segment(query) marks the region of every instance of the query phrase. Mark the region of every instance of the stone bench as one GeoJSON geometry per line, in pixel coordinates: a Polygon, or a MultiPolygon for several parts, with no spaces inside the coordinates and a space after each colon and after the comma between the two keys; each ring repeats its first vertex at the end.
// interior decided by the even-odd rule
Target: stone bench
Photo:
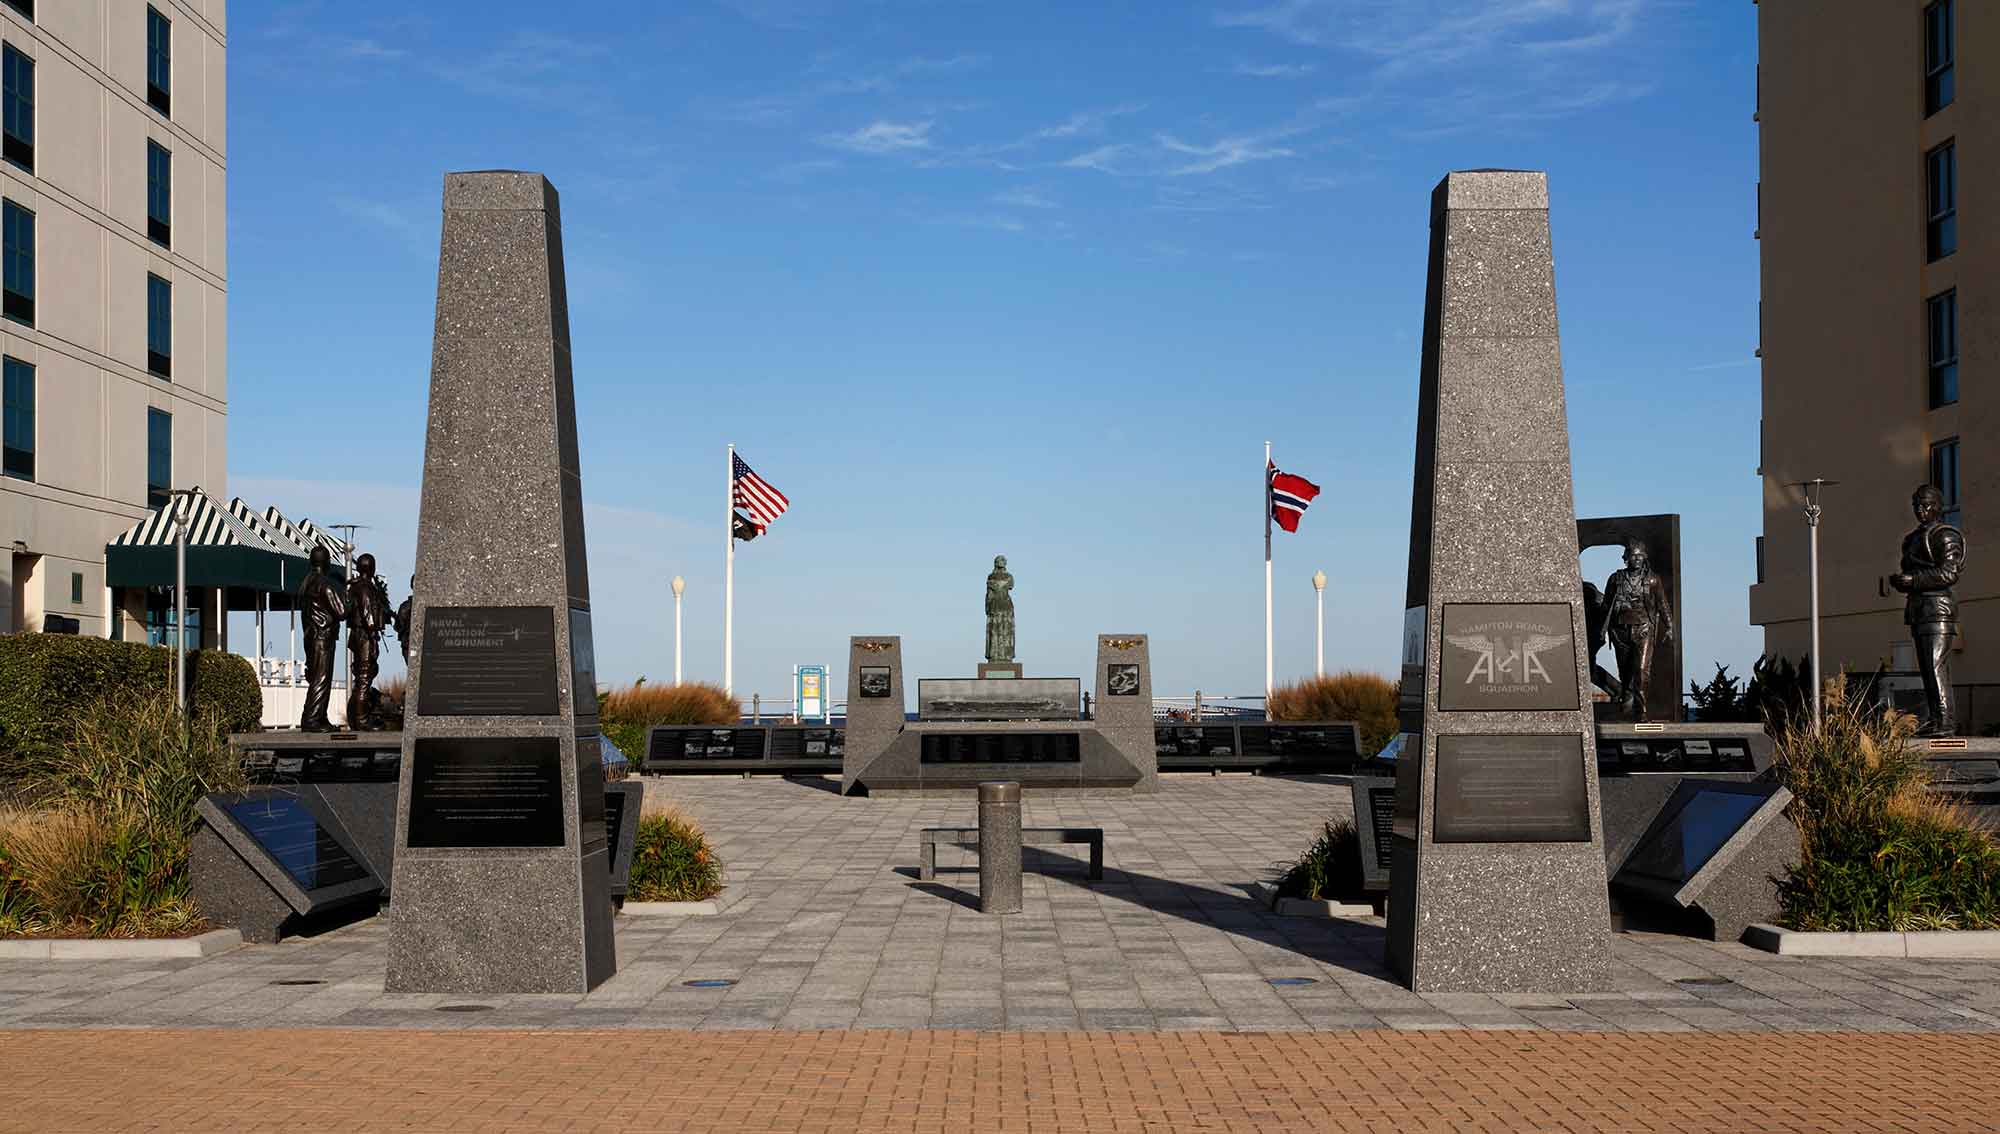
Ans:
{"type": "MultiPolygon", "coordinates": [[[[1103,830],[1099,828],[1059,828],[1023,827],[1021,833],[1022,846],[1045,846],[1071,844],[1088,844],[1090,848],[1089,878],[1096,881],[1103,878],[1103,830]]],[[[926,828],[921,833],[920,879],[927,880],[934,879],[937,847],[942,844],[977,850],[979,829],[975,827],[926,828]]]]}

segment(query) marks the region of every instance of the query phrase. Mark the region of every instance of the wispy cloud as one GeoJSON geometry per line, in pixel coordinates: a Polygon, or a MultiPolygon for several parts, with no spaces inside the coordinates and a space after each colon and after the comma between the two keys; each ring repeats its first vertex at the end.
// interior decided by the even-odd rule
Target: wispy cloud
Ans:
{"type": "Polygon", "coordinates": [[[1227,73],[1254,78],[1281,79],[1301,79],[1311,75],[1317,71],[1317,66],[1309,63],[1255,63],[1239,60],[1227,69],[1227,73]]]}
{"type": "Polygon", "coordinates": [[[1058,203],[1046,195],[1041,189],[1032,187],[1021,187],[1003,191],[994,195],[992,199],[995,204],[1016,208],[1041,209],[1055,209],[1060,207],[1058,203]]]}
{"type": "Polygon", "coordinates": [[[1275,145],[1266,137],[1254,135],[1223,138],[1208,144],[1191,144],[1163,134],[1158,140],[1163,150],[1186,159],[1167,171],[1173,175],[1204,174],[1252,162],[1295,156],[1296,151],[1287,147],[1275,145]]]}
{"type": "MultiPolygon", "coordinates": [[[[1355,77],[1384,101],[1394,98],[1435,105],[1435,83],[1443,69],[1486,95],[1486,115],[1517,121],[1558,118],[1581,113],[1650,91],[1651,85],[1631,55],[1646,46],[1641,25],[1665,0],[1242,0],[1213,14],[1219,27],[1267,32],[1295,46],[1320,48],[1360,57],[1364,64],[1355,77]]],[[[1461,103],[1449,115],[1461,126],[1478,116],[1461,103]]]]}
{"type": "Polygon", "coordinates": [[[427,224],[414,207],[348,193],[335,193],[330,201],[336,212],[349,218],[385,230],[401,244],[413,251],[428,255],[436,254],[436,230],[434,221],[427,224]]]}
{"type": "Polygon", "coordinates": [[[1756,365],[1759,360],[1753,357],[1747,357],[1691,366],[1687,368],[1687,372],[1704,372],[1738,368],[1756,365]]]}
{"type": "Polygon", "coordinates": [[[926,149],[931,146],[929,134],[933,125],[932,121],[902,122],[879,120],[866,126],[847,132],[823,134],[818,138],[822,145],[863,154],[886,155],[926,149]]]}

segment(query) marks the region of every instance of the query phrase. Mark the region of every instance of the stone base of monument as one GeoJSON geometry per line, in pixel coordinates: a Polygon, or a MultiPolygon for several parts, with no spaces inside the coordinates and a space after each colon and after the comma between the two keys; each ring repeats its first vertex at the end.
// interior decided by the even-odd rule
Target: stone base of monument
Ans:
{"type": "Polygon", "coordinates": [[[1057,790],[1119,793],[1156,791],[1158,782],[1148,641],[1145,635],[1105,635],[1099,637],[1094,720],[1081,720],[1081,679],[1008,676],[920,680],[917,721],[904,719],[900,639],[889,635],[851,638],[849,714],[844,739],[843,792],[871,796],[968,792],[984,781],[1013,781],[1031,795],[1057,790]]]}

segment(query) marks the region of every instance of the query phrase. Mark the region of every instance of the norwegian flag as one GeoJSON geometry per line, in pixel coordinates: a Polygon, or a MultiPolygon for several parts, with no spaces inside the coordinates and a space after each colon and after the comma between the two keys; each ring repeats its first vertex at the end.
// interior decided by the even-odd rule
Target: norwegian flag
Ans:
{"type": "Polygon", "coordinates": [[[1305,510],[1322,489],[1304,477],[1278,470],[1274,463],[1267,463],[1268,492],[1271,517],[1287,533],[1295,533],[1300,519],[1305,510]]]}

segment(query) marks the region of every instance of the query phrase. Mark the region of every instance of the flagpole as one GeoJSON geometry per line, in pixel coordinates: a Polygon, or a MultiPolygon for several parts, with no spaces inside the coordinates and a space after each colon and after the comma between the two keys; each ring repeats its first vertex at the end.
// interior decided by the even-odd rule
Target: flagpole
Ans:
{"type": "Polygon", "coordinates": [[[1264,485],[1265,553],[1265,600],[1264,604],[1266,713],[1268,717],[1270,699],[1274,685],[1273,646],[1273,589],[1272,550],[1271,443],[1267,441],[1265,447],[1266,464],[1263,469],[1264,485]]]}
{"type": "Polygon", "coordinates": [[[727,461],[725,539],[726,551],[725,602],[725,651],[724,690],[733,694],[733,607],[734,521],[734,442],[728,444],[727,461]]]}

